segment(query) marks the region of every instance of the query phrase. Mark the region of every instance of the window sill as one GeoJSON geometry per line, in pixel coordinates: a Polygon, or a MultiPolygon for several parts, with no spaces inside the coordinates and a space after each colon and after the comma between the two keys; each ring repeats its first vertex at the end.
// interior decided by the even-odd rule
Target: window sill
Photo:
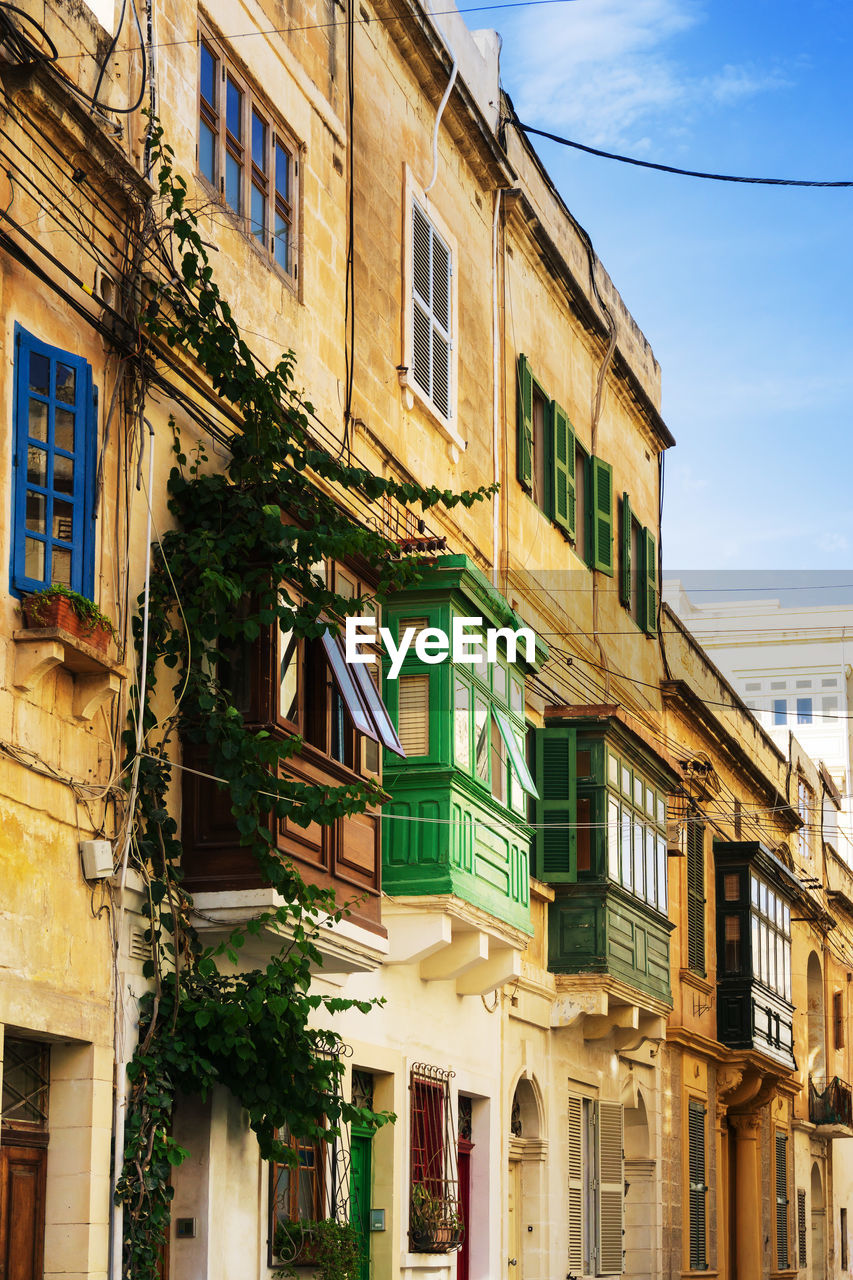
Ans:
{"type": "Polygon", "coordinates": [[[72,716],[80,722],[90,722],[100,707],[117,693],[128,674],[128,670],[91,645],[60,628],[21,629],[13,634],[15,646],[13,684],[21,692],[32,692],[51,671],[60,666],[72,674],[74,681],[72,716]]]}
{"type": "Polygon", "coordinates": [[[410,376],[409,366],[401,365],[396,368],[402,395],[403,403],[406,410],[411,411],[417,405],[424,411],[431,421],[446,437],[455,450],[462,452],[467,450],[467,443],[458,432],[455,425],[455,419],[447,419],[441,416],[432,403],[420,389],[410,376]]]}

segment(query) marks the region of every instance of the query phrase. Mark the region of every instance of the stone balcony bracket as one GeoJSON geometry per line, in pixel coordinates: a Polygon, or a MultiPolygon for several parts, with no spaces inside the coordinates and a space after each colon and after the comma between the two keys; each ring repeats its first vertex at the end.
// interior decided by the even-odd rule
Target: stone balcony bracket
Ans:
{"type": "Polygon", "coordinates": [[[405,900],[391,898],[383,901],[383,920],[389,932],[389,949],[385,964],[416,966],[421,980],[454,982],[457,996],[485,995],[520,977],[522,956],[527,942],[526,935],[496,920],[459,899],[449,895],[405,900]]]}
{"type": "Polygon", "coordinates": [[[556,1027],[580,1026],[584,1040],[591,1042],[611,1038],[614,1050],[621,1053],[634,1052],[646,1044],[655,1051],[666,1036],[667,1018],[665,1009],[657,1006],[659,1002],[650,999],[648,1004],[640,1003],[622,983],[616,991],[606,979],[592,979],[590,975],[561,975],[552,1009],[551,1026],[556,1027]]]}
{"type": "Polygon", "coordinates": [[[50,672],[61,666],[73,676],[72,716],[80,723],[91,722],[100,707],[117,694],[128,675],[127,669],[84,641],[59,628],[23,629],[12,634],[15,646],[12,682],[15,688],[23,692],[32,693],[50,672]]]}

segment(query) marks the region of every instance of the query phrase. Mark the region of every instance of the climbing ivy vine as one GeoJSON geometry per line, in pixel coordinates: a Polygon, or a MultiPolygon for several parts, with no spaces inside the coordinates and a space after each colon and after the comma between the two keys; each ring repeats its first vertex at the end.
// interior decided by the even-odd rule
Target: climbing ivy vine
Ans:
{"type": "MultiPolygon", "coordinates": [[[[128,1067],[129,1091],[122,1170],[116,1195],[124,1207],[124,1275],[127,1280],[157,1280],[170,1220],[170,1171],[189,1155],[170,1133],[176,1094],[206,1098],[215,1085],[225,1086],[244,1108],[263,1157],[287,1162],[293,1153],[276,1138],[284,1125],[298,1138],[331,1141],[352,1120],[378,1124],[389,1118],[354,1106],[340,1096],[341,1044],[336,1032],[317,1028],[345,1009],[369,1010],[371,1005],[311,992],[311,968],[322,963],[317,933],[347,911],[331,891],[308,884],[276,848],[272,832],[283,817],[301,825],[331,822],[386,799],[378,782],[367,780],[335,787],[307,785],[286,777],[280,766],[300,750],[301,738],[282,739],[245,723],[231,696],[223,655],[238,655],[257,642],[264,628],[277,627],[311,640],[366,604],[336,595],[317,568],[323,560],[356,557],[375,569],[379,597],[413,580],[419,567],[387,538],[347,514],[347,493],[373,504],[387,498],[418,507],[470,505],[489,496],[492,489],[460,494],[379,477],[319,448],[310,435],[312,408],[296,395],[292,352],[266,370],[255,360],[215,280],[211,258],[159,122],[151,121],[150,143],[159,190],[160,245],[171,250],[175,270],[140,318],[140,337],[151,361],[162,342],[193,357],[222,401],[238,411],[242,426],[231,438],[226,465],[216,470],[201,445],[186,450],[177,427],[167,497],[174,525],[152,549],[146,706],[141,708],[146,746],[140,757],[133,851],[147,890],[150,989],[141,1002],[139,1044],[128,1067]],[[286,905],[242,925],[219,947],[206,946],[193,926],[193,902],[183,883],[180,834],[167,800],[174,782],[171,758],[177,741],[203,749],[206,770],[226,788],[243,846],[286,905]],[[262,930],[280,932],[281,947],[263,967],[248,969],[238,963],[244,942],[262,930]]],[[[141,653],[142,623],[137,616],[133,635],[141,653]]],[[[128,729],[125,745],[132,760],[136,735],[128,729]]]]}

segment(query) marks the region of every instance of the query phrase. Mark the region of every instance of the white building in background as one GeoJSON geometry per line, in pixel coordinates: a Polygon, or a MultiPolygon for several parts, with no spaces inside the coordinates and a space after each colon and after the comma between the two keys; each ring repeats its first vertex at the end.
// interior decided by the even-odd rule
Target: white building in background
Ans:
{"type": "MultiPolygon", "coordinates": [[[[836,833],[836,805],[824,804],[824,837],[847,862],[853,863],[853,680],[853,605],[783,605],[779,599],[754,598],[698,603],[678,580],[663,581],[663,596],[711,657],[786,755],[792,733],[812,759],[823,762],[826,785],[834,785],[842,800],[836,833]]],[[[801,782],[800,809],[805,817],[813,808],[805,781],[801,782]]]]}

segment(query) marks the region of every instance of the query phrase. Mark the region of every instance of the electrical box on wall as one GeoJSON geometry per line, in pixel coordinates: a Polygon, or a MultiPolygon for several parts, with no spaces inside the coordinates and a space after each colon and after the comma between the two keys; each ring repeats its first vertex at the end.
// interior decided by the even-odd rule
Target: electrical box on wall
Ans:
{"type": "Polygon", "coordinates": [[[79,846],[83,869],[83,873],[86,879],[91,880],[102,879],[111,877],[114,871],[112,843],[106,839],[81,841],[79,846]]]}
{"type": "Polygon", "coordinates": [[[371,1209],[369,1218],[370,1232],[377,1232],[386,1230],[385,1221],[385,1209],[371,1209]]]}

